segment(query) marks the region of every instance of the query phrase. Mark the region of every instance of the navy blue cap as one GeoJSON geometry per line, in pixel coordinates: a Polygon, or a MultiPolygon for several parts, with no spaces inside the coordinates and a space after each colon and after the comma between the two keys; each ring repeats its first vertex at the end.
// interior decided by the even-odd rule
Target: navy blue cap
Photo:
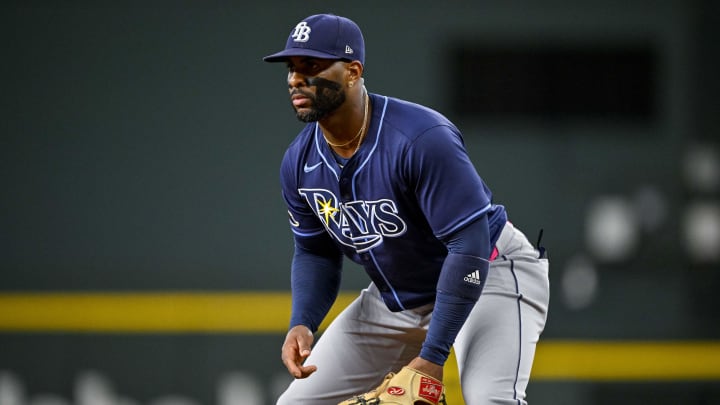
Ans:
{"type": "Polygon", "coordinates": [[[331,14],[318,14],[307,17],[297,24],[291,31],[284,50],[264,57],[263,60],[267,62],[282,62],[292,56],[305,56],[326,59],[342,59],[351,61],[358,60],[365,64],[365,51],[364,40],[361,30],[355,22],[347,18],[331,14]]]}

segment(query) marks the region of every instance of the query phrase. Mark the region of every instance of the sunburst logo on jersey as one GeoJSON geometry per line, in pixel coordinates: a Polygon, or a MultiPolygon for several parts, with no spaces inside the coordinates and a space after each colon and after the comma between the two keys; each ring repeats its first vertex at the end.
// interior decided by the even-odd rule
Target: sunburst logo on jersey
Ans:
{"type": "Polygon", "coordinates": [[[326,224],[330,224],[329,223],[330,218],[335,218],[335,215],[339,210],[332,205],[332,198],[324,202],[319,199],[315,200],[321,208],[318,210],[319,214],[324,216],[325,222],[326,224]]]}

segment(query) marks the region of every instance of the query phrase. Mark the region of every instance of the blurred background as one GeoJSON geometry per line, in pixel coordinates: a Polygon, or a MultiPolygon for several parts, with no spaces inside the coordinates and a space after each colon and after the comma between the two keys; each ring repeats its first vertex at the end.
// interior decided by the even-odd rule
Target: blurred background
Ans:
{"type": "MultiPolygon", "coordinates": [[[[281,154],[300,128],[287,99],[284,66],[263,63],[261,57],[282,48],[291,29],[305,16],[325,11],[349,16],[363,28],[367,47],[366,84],[370,91],[426,104],[443,112],[462,129],[470,156],[513,222],[533,240],[542,228],[551,261],[551,307],[527,394],[531,404],[717,404],[720,397],[720,307],[716,299],[720,281],[720,125],[716,98],[720,91],[718,46],[720,3],[712,0],[592,0],[401,2],[369,0],[360,3],[275,1],[242,3],[230,1],[7,1],[0,4],[1,77],[0,180],[0,405],[196,405],[271,405],[289,380],[278,357],[289,314],[289,266],[292,244],[278,182],[281,154]]],[[[339,308],[369,282],[361,269],[347,262],[339,308]]],[[[450,370],[451,405],[462,403],[450,370]]]]}

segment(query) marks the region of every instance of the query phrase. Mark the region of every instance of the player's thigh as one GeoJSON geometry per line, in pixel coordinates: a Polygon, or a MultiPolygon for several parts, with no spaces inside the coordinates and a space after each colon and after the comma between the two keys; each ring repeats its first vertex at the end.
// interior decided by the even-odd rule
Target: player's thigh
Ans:
{"type": "Polygon", "coordinates": [[[388,372],[399,369],[417,354],[424,339],[424,331],[412,314],[394,314],[386,309],[373,288],[366,290],[336,318],[318,340],[306,362],[317,366],[317,371],[307,378],[294,380],[278,400],[278,405],[311,405],[335,404],[354,395],[362,394],[377,386],[388,372]]]}
{"type": "Polygon", "coordinates": [[[513,404],[524,403],[525,393],[531,369],[537,342],[545,321],[545,313],[522,299],[520,294],[512,291],[501,291],[491,288],[484,292],[458,335],[454,346],[459,369],[463,394],[467,405],[494,404],[513,404]]]}

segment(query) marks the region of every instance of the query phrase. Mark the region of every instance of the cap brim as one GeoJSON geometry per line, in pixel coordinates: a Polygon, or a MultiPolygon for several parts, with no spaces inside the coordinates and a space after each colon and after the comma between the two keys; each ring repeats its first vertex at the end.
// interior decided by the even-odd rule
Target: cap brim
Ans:
{"type": "Polygon", "coordinates": [[[293,57],[302,56],[311,57],[323,59],[331,59],[335,60],[346,59],[335,55],[324,52],[303,48],[290,48],[264,57],[263,60],[266,62],[282,62],[286,61],[289,57],[293,57]]]}

